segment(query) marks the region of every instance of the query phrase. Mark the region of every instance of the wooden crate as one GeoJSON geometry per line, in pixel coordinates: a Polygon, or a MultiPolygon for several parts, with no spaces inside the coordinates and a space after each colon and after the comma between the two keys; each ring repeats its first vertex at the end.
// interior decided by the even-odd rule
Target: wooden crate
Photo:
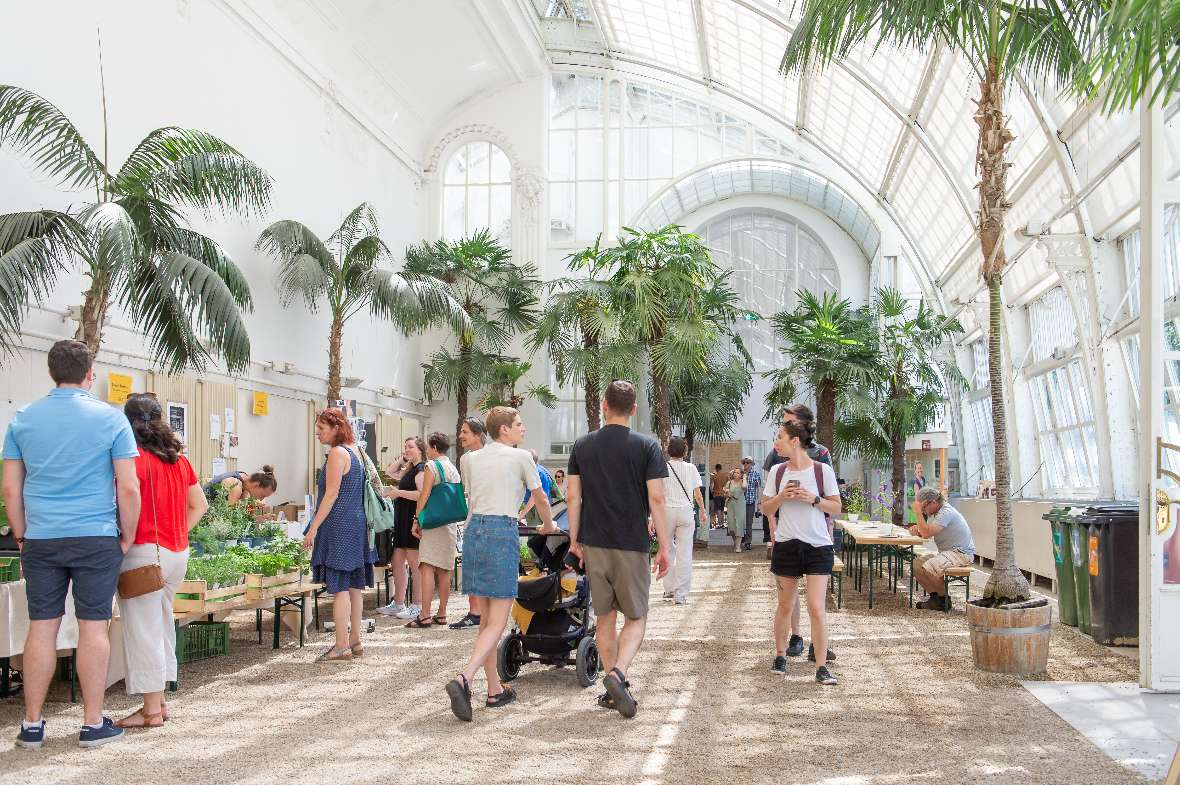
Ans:
{"type": "Polygon", "coordinates": [[[246,597],[248,588],[245,582],[234,586],[210,589],[206,581],[200,580],[185,580],[181,584],[174,599],[173,610],[177,613],[204,612],[213,612],[219,608],[246,597]]]}
{"type": "Polygon", "coordinates": [[[280,596],[299,589],[310,582],[310,573],[302,573],[297,570],[292,570],[272,576],[266,576],[259,574],[246,574],[247,599],[252,601],[275,596],[280,596]]]}

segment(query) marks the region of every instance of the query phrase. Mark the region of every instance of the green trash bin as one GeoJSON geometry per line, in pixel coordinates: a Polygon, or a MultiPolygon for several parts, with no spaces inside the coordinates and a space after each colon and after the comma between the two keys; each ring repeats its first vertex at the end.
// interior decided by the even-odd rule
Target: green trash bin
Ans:
{"type": "Polygon", "coordinates": [[[1071,626],[1078,626],[1077,601],[1074,577],[1072,537],[1070,533],[1069,514],[1071,508],[1067,506],[1055,506],[1042,518],[1050,523],[1056,575],[1059,606],[1059,617],[1062,623],[1071,626]]]}
{"type": "Polygon", "coordinates": [[[1074,587],[1077,625],[1080,630],[1089,633],[1091,626],[1091,612],[1089,566],[1089,530],[1090,518],[1080,509],[1074,509],[1064,517],[1069,533],[1074,587]]]}

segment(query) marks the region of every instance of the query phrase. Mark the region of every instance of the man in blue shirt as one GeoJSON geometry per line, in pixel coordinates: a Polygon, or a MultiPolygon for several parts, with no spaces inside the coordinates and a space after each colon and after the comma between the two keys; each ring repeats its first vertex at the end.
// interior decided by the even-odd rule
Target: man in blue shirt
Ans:
{"type": "Polygon", "coordinates": [[[89,395],[94,378],[91,353],[83,342],[65,340],[55,343],[48,355],[49,372],[57,387],[45,397],[18,410],[8,426],[4,442],[3,493],[12,530],[20,549],[30,621],[23,654],[25,714],[17,745],[34,749],[43,745],[45,730],[42,708],[56,662],[56,640],[71,582],[79,633],[75,661],[84,701],[84,722],[78,741],[82,747],[98,746],[119,739],[124,732],[102,713],[109,653],[109,621],[123,555],[134,541],[141,506],[135,465],[138,449],[128,419],[118,410],[89,395]]]}
{"type": "MultiPolygon", "coordinates": [[[[758,513],[763,480],[761,473],[754,465],[754,460],[750,455],[743,458],[741,467],[746,483],[745,499],[746,503],[745,521],[746,525],[742,542],[744,550],[752,550],[752,534],[754,522],[758,513]]],[[[763,542],[769,541],[769,525],[764,517],[763,542]]]]}

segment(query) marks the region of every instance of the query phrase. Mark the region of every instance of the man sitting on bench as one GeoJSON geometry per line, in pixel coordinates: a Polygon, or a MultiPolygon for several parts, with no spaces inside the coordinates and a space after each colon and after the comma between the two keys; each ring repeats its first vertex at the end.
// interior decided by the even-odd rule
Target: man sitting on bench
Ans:
{"type": "Polygon", "coordinates": [[[913,573],[918,583],[928,591],[928,601],[916,603],[918,608],[944,610],[944,604],[949,607],[949,598],[942,595],[944,590],[943,575],[948,568],[973,565],[975,546],[971,532],[962,514],[947,503],[939,490],[933,487],[925,487],[919,491],[913,506],[917,523],[907,528],[913,534],[934,540],[939,553],[921,555],[914,560],[913,573]]]}

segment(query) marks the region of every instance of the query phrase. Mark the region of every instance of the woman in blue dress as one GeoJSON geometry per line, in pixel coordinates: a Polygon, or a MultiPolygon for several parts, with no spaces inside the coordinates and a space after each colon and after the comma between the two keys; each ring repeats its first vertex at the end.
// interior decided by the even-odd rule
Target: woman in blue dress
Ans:
{"type": "Polygon", "coordinates": [[[333,618],[335,625],[335,645],[317,658],[318,662],[335,662],[351,660],[364,654],[360,636],[363,605],[363,590],[374,585],[373,566],[377,557],[370,544],[363,502],[365,471],[351,425],[341,411],[330,409],[319,414],[316,421],[316,436],[320,443],[331,446],[318,482],[318,497],[315,515],[304,538],[304,547],[311,549],[312,578],[315,582],[324,584],[327,592],[333,595],[333,618]]]}

